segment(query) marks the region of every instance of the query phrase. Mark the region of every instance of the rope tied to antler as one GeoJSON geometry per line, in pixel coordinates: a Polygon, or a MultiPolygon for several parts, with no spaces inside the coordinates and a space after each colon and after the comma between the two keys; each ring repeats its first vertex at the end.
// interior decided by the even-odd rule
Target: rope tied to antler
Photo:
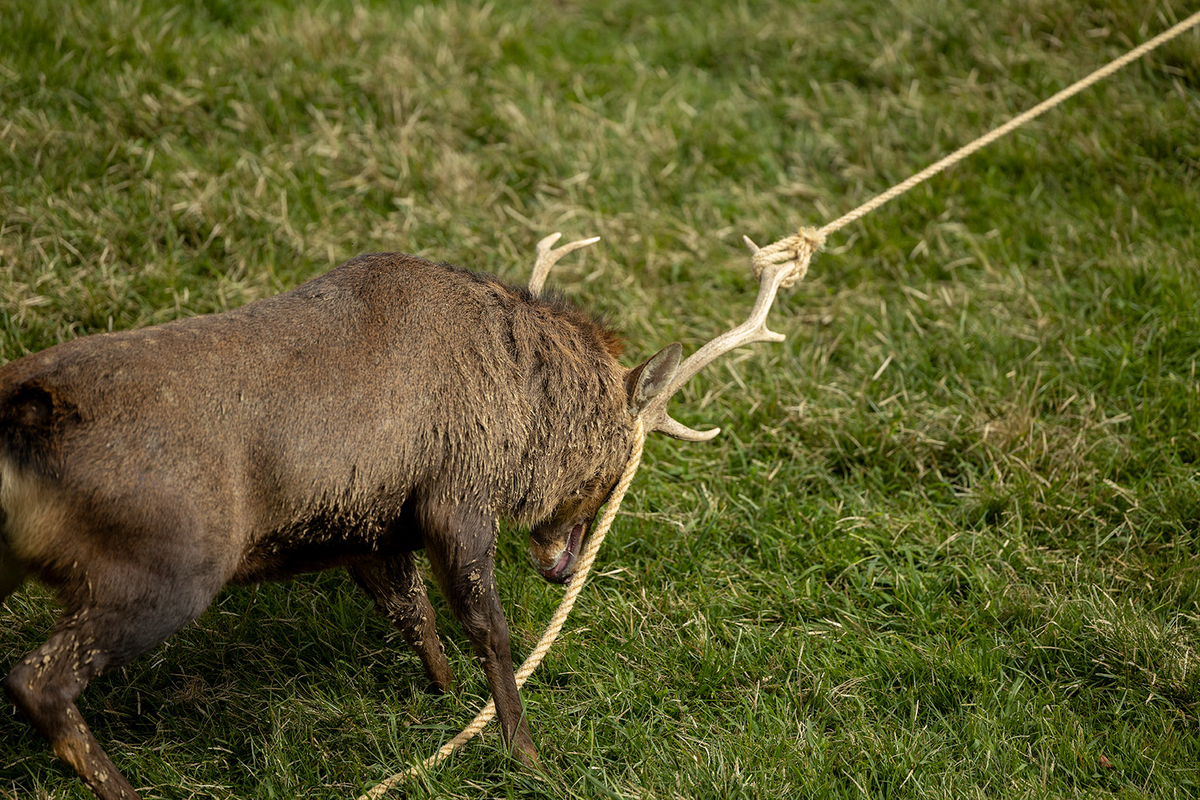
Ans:
{"type": "Polygon", "coordinates": [[[771,265],[793,263],[790,272],[782,278],[779,285],[783,288],[789,288],[805,277],[811,257],[823,247],[825,242],[825,235],[821,230],[811,227],[801,227],[797,233],[758,249],[752,253],[751,260],[755,278],[761,281],[763,272],[771,265]]]}

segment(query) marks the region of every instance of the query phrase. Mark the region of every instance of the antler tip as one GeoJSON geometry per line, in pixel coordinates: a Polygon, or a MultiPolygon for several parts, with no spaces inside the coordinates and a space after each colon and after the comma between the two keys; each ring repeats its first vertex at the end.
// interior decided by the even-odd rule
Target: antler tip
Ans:
{"type": "Polygon", "coordinates": [[[713,439],[721,432],[721,428],[715,428],[705,431],[699,431],[686,426],[664,413],[661,417],[652,424],[651,430],[661,432],[673,438],[685,441],[698,442],[707,441],[713,439]]]}
{"type": "Polygon", "coordinates": [[[548,251],[562,236],[562,232],[556,232],[551,234],[550,234],[539,241],[536,246],[537,250],[540,252],[548,251]]]}

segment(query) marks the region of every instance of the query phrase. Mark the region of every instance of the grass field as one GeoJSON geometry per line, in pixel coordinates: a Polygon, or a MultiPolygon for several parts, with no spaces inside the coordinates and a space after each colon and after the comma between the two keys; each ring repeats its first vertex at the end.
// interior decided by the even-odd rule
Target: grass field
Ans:
{"type": "MultiPolygon", "coordinates": [[[[495,730],[407,789],[407,796],[448,798],[1197,797],[1200,781],[1200,34],[1193,32],[831,239],[804,282],[780,298],[770,322],[788,341],[741,350],[701,375],[672,405],[681,422],[725,429],[708,445],[651,438],[645,463],[563,638],[523,693],[546,772],[530,775],[509,763],[495,730]]],[[[768,243],[802,224],[822,224],[1196,10],[1193,3],[1107,0],[757,2],[606,0],[277,4],[264,0],[0,1],[0,360],[10,360],[72,337],[226,309],[289,288],[357,253],[395,249],[526,280],[536,240],[553,231],[604,242],[561,263],[550,282],[625,333],[630,365],[675,339],[690,350],[743,318],[755,294],[740,234],[768,243]]],[[[461,688],[447,698],[425,696],[420,664],[342,572],[223,592],[207,614],[141,661],[94,681],[80,706],[119,767],[150,798],[347,798],[434,749],[466,724],[488,691],[457,627],[440,621],[461,688]]],[[[84,798],[88,793],[16,712],[0,712],[0,798],[84,798]]],[[[500,554],[501,585],[518,659],[528,652],[561,594],[527,566],[523,533],[509,531],[500,554]]],[[[29,583],[0,609],[0,674],[45,638],[56,614],[47,591],[29,583]]]]}

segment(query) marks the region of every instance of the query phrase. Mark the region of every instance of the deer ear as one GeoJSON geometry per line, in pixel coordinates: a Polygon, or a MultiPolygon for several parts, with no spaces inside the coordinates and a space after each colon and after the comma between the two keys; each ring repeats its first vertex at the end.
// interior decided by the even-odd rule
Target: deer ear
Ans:
{"type": "Polygon", "coordinates": [[[636,416],[648,405],[653,398],[664,390],[675,376],[678,370],[682,352],[680,343],[672,343],[630,371],[625,380],[628,398],[628,408],[631,415],[636,416]]]}

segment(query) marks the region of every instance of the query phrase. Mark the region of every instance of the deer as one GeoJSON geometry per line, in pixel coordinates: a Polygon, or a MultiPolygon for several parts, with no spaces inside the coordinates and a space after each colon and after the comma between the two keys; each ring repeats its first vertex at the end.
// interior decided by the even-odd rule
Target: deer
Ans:
{"type": "Polygon", "coordinates": [[[525,766],[541,765],[514,679],[509,630],[495,586],[495,551],[501,520],[527,530],[530,561],[547,581],[569,580],[582,544],[630,456],[635,422],[679,440],[706,441],[720,432],[693,430],[667,415],[667,401],[709,362],[742,345],[785,338],[766,329],[765,318],[780,285],[803,274],[794,253],[765,253],[746,238],[761,274],[759,294],[749,318],[682,361],[682,345],[673,342],[632,368],[621,366],[622,343],[614,331],[541,287],[553,263],[597,237],[554,248],[557,233],[540,241],[529,287],[516,287],[490,275],[397,253],[361,255],[291,290],[220,313],[190,317],[147,328],[82,336],[0,366],[0,605],[31,576],[53,590],[63,609],[47,641],[17,662],[2,681],[7,696],[98,799],[134,800],[140,796],[99,744],[75,704],[90,680],[145,654],[203,613],[223,586],[282,580],[307,572],[343,567],[415,652],[435,693],[455,684],[415,554],[425,551],[433,578],[483,666],[506,748],[525,766]]]}

